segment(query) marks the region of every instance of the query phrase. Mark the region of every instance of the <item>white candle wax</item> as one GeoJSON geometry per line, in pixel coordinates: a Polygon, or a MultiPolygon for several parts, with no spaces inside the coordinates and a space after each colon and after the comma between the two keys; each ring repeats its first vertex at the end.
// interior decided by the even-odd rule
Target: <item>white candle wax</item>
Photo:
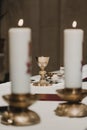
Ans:
{"type": "Polygon", "coordinates": [[[82,77],[81,79],[82,75],[81,69],[82,65],[82,51],[83,35],[83,30],[79,29],[65,29],[64,32],[64,59],[65,75],[65,87],[68,88],[81,88],[82,84],[82,77]]]}
{"type": "Polygon", "coordinates": [[[17,94],[25,94],[30,92],[30,74],[27,73],[27,69],[28,69],[27,65],[29,61],[29,44],[31,40],[31,29],[29,28],[13,28],[9,29],[9,55],[10,59],[9,57],[10,63],[10,79],[12,83],[12,93],[17,94]]]}

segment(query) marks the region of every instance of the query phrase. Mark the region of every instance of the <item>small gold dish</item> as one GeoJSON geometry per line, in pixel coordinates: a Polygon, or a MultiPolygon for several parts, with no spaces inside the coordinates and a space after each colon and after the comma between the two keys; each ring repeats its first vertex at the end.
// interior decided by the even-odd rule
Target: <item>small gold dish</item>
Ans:
{"type": "Polygon", "coordinates": [[[87,90],[85,89],[68,89],[64,88],[66,89],[60,89],[56,90],[57,94],[62,100],[70,102],[80,102],[83,98],[87,96],[87,90]]]}
{"type": "Polygon", "coordinates": [[[12,94],[10,95],[4,95],[3,97],[6,102],[10,105],[14,107],[19,107],[23,108],[27,107],[31,105],[38,100],[39,96],[36,94],[32,95],[34,94],[12,94]]]}

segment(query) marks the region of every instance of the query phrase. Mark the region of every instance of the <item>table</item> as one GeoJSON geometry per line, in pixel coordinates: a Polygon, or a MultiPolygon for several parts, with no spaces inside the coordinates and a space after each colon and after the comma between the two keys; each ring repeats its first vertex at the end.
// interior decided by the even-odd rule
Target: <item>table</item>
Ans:
{"type": "MultiPolygon", "coordinates": [[[[57,107],[60,102],[63,102],[61,101],[38,101],[30,107],[30,109],[36,112],[40,116],[41,122],[38,124],[31,126],[18,127],[14,126],[6,126],[2,124],[0,124],[0,130],[8,130],[6,129],[13,130],[30,130],[28,129],[33,130],[54,130],[52,129],[59,130],[87,130],[87,117],[83,118],[74,118],[62,117],[56,116],[54,111],[57,107]]],[[[7,105],[7,103],[3,100],[2,95],[9,94],[11,91],[11,86],[10,82],[6,82],[8,83],[0,84],[0,106],[5,105],[7,105]]],[[[50,88],[48,88],[48,89],[52,91],[50,92],[47,89],[47,88],[44,88],[44,92],[42,90],[42,94],[43,93],[45,93],[46,91],[50,93],[57,93],[53,90],[55,89],[55,90],[62,87],[63,84],[57,84],[54,88],[54,86],[50,88]]],[[[34,88],[32,89],[33,86],[31,86],[31,89],[32,93],[36,93],[39,92],[34,89],[34,88]]],[[[86,88],[87,86],[87,82],[84,82],[83,84],[83,88],[86,88]]],[[[84,100],[83,98],[83,103],[87,104],[87,98],[85,98],[84,100]]],[[[41,93],[41,89],[40,88],[39,93],[41,93]]]]}
{"type": "MultiPolygon", "coordinates": [[[[56,90],[60,88],[64,88],[64,82],[61,82],[57,84],[53,84],[52,86],[47,86],[43,87],[33,86],[33,82],[31,85],[31,93],[45,94],[56,94],[56,90]]],[[[35,82],[39,81],[40,77],[39,75],[35,75],[37,76],[33,76],[32,75],[31,80],[35,80],[35,82]]]]}

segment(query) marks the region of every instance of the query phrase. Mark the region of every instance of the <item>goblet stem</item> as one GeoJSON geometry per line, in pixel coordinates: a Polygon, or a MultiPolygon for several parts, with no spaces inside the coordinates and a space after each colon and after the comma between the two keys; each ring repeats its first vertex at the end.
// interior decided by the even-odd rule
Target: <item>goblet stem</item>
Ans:
{"type": "Polygon", "coordinates": [[[41,70],[39,73],[41,77],[40,80],[40,84],[43,84],[43,87],[46,82],[45,76],[46,72],[45,70],[41,70]]]}

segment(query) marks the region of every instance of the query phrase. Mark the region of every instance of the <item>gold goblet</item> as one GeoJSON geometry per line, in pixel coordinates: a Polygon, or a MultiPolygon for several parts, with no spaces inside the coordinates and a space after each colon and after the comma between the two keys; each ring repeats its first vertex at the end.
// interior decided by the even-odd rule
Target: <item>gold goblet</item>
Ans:
{"type": "Polygon", "coordinates": [[[49,86],[50,84],[46,81],[45,76],[46,72],[45,69],[48,64],[49,60],[49,57],[40,56],[42,57],[37,57],[37,59],[36,59],[39,67],[40,67],[41,70],[39,71],[40,77],[41,75],[40,81],[33,83],[34,86],[49,86]]]}

